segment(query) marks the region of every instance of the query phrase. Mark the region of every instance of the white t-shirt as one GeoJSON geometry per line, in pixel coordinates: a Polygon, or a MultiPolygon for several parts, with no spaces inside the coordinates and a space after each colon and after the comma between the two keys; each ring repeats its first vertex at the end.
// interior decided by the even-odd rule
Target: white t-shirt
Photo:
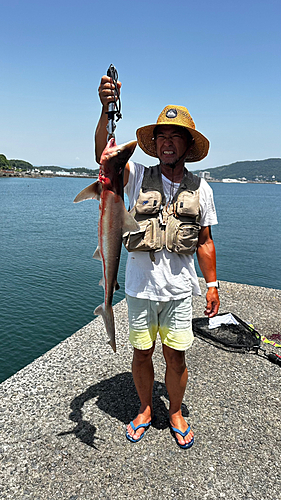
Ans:
{"type": "MultiPolygon", "coordinates": [[[[128,253],[126,270],[125,291],[130,296],[158,301],[165,301],[181,299],[187,296],[192,285],[193,295],[201,295],[198,279],[196,274],[193,256],[183,255],[164,250],[155,253],[155,262],[152,262],[148,252],[137,251],[128,253]]],[[[201,179],[199,195],[201,219],[199,224],[204,227],[217,224],[217,219],[215,207],[213,199],[213,191],[205,180],[201,179]]],[[[128,182],[124,189],[129,199],[130,207],[134,206],[137,200],[142,183],[143,178],[144,166],[140,164],[129,161],[130,173],[128,182]]],[[[166,201],[173,197],[179,187],[179,183],[173,183],[162,174],[162,180],[166,201]]]]}

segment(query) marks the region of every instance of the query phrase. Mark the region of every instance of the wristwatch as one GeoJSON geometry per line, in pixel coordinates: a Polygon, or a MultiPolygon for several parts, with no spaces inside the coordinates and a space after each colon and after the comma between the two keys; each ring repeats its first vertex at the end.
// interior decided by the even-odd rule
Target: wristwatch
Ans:
{"type": "Polygon", "coordinates": [[[219,289],[219,282],[217,281],[213,282],[210,282],[206,283],[207,290],[208,289],[212,287],[216,287],[215,288],[219,289]]]}

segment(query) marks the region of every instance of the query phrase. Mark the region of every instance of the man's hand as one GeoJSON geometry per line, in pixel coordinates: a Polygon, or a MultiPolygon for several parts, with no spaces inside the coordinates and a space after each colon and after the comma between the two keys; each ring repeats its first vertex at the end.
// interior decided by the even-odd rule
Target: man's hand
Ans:
{"type": "MultiPolygon", "coordinates": [[[[100,99],[103,106],[103,107],[107,109],[109,103],[114,101],[114,91],[115,87],[111,78],[105,75],[101,78],[101,82],[98,90],[99,96],[100,99]]],[[[120,94],[120,92],[122,83],[118,81],[117,83],[117,87],[120,94]]]]}
{"type": "Polygon", "coordinates": [[[214,287],[210,287],[207,292],[206,297],[207,304],[206,307],[204,314],[210,318],[211,317],[215,316],[218,312],[219,307],[220,303],[218,291],[218,289],[214,287]]]}

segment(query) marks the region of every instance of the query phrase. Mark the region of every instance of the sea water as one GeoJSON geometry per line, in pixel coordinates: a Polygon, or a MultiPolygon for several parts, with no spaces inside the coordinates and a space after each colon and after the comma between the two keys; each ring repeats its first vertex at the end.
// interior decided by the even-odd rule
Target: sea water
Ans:
{"type": "MultiPolygon", "coordinates": [[[[92,320],[94,308],[103,301],[103,289],[98,285],[102,274],[101,263],[92,258],[97,242],[98,201],[92,200],[73,205],[73,200],[80,191],[95,180],[83,178],[0,178],[0,382],[8,377],[92,320]]],[[[216,246],[218,279],[222,280],[280,289],[281,233],[280,217],[281,213],[281,185],[269,184],[234,184],[212,183],[219,224],[211,229],[216,246]]],[[[118,280],[121,288],[114,294],[114,304],[124,298],[124,277],[126,261],[126,251],[122,250],[118,280]]]]}

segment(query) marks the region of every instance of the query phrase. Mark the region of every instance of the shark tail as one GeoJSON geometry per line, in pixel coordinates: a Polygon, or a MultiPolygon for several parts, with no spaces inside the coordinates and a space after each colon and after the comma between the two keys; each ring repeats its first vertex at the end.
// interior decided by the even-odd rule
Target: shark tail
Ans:
{"type": "Polygon", "coordinates": [[[94,311],[95,316],[96,315],[101,315],[103,318],[107,334],[109,338],[110,339],[108,343],[112,348],[114,352],[116,352],[115,331],[114,319],[112,306],[105,306],[105,303],[99,305],[94,311]]]}

